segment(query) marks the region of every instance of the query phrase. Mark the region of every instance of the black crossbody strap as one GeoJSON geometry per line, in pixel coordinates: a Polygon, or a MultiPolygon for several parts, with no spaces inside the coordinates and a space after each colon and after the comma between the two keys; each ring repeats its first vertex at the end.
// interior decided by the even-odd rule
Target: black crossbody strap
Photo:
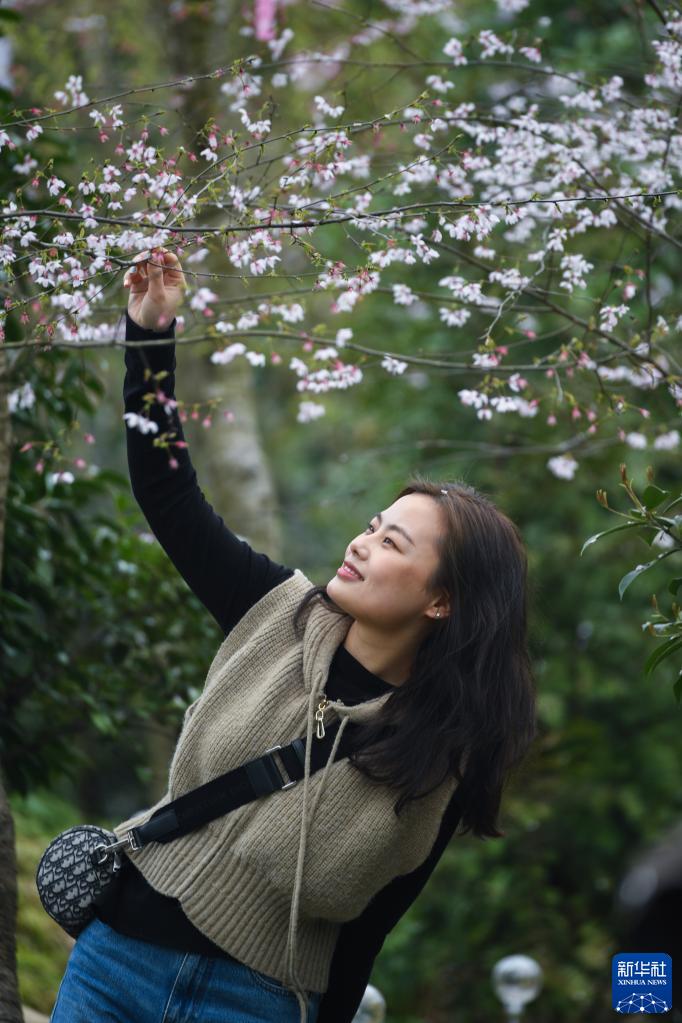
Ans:
{"type": "MultiPolygon", "coordinates": [[[[157,810],[145,824],[129,829],[130,845],[133,850],[139,849],[151,842],[167,843],[192,831],[234,809],[264,795],[291,787],[304,777],[306,742],[304,738],[298,738],[285,747],[275,746],[260,756],[196,788],[157,810]],[[284,776],[274,754],[280,757],[288,778],[284,776]]],[[[341,721],[326,729],[324,739],[318,739],[314,734],[311,755],[310,775],[326,764],[341,721]]],[[[352,728],[357,727],[350,723],[346,728],[335,757],[335,762],[348,755],[353,745],[352,728]]]]}

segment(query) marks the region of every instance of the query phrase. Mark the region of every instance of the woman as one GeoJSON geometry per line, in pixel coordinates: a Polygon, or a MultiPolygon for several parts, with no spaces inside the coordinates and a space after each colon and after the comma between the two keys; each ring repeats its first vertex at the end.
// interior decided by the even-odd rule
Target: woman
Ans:
{"type": "MultiPolygon", "coordinates": [[[[170,767],[169,790],[156,805],[114,828],[120,838],[174,798],[270,750],[305,735],[304,781],[263,796],[168,844],[127,851],[124,868],[74,947],[52,1017],[54,1023],[107,1020],[129,1023],[176,1021],[351,1023],[383,941],[422,889],[458,825],[480,837],[500,837],[497,821],[503,785],[535,736],[534,688],[526,642],[526,554],[516,526],[471,486],[415,479],[346,546],[337,571],[325,587],[314,587],[301,571],[281,566],[236,537],[203,497],[186,447],[171,448],[178,467],[138,429],[127,429],[128,458],[133,491],[158,541],[226,634],[208,672],[202,695],[188,708],[170,767]],[[329,753],[318,740],[335,721],[338,727],[329,753]]],[[[144,393],[161,388],[149,416],[183,444],[185,435],[174,408],[174,320],[185,281],[177,255],[162,250],[139,258],[124,282],[130,287],[126,340],[171,339],[169,344],[126,347],[125,413],[140,414],[144,393]],[[144,370],[165,374],[155,384],[144,370]]]]}

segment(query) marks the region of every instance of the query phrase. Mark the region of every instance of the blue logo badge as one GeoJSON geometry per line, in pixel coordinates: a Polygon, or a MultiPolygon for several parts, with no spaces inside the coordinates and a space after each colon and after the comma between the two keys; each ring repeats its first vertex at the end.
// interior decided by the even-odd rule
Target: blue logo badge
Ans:
{"type": "Polygon", "coordinates": [[[672,959],[667,953],[629,952],[614,955],[612,959],[612,1008],[619,1014],[639,1013],[668,1013],[672,1008],[672,959]]]}

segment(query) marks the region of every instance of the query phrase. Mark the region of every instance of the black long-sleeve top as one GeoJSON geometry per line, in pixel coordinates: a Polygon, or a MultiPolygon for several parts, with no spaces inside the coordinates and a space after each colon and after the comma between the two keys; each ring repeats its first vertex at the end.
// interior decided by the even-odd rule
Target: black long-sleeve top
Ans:
{"type": "MultiPolygon", "coordinates": [[[[189,586],[227,635],[249,608],[294,572],[238,538],[207,502],[199,486],[187,447],[171,447],[178,468],[171,468],[169,453],[151,443],[151,437],[134,428],[126,429],[128,461],[132,490],[154,535],[189,586]]],[[[429,856],[415,871],[397,877],[377,893],[360,916],[341,926],[330,968],[329,986],[320,1003],[318,1023],[351,1023],[368,982],[374,961],[387,935],[418,896],[455,831],[460,817],[456,791],[444,813],[439,833],[429,856]]],[[[95,908],[99,917],[120,933],[184,951],[219,957],[228,956],[188,921],[178,900],[157,893],[127,857],[124,868],[95,908]]],[[[143,395],[153,389],[152,382],[143,380],[145,365],[155,373],[165,369],[169,374],[157,385],[168,399],[175,400],[175,320],[164,333],[142,330],[126,313],[126,340],[171,339],[169,344],[125,349],[126,370],[123,391],[126,412],[141,413],[143,395]]],[[[325,690],[331,699],[342,699],[347,705],[369,699],[391,689],[391,685],[369,671],[340,644],[332,661],[325,690]]],[[[185,442],[182,425],[174,409],[169,416],[159,402],[155,402],[148,413],[162,431],[174,431],[173,441],[185,442]]]]}

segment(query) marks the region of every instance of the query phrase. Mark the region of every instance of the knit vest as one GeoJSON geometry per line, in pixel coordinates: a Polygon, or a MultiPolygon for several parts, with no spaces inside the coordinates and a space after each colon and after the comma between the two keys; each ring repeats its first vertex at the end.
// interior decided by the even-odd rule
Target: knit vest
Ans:
{"type": "Polygon", "coordinates": [[[425,798],[408,802],[398,817],[394,810],[398,790],[369,780],[345,758],[333,761],[344,729],[349,722],[370,721],[393,694],[389,692],[352,706],[331,700],[325,711],[325,727],[340,717],[341,725],[326,765],[310,776],[310,748],[315,741],[314,716],[334,654],[354,619],[313,600],[304,613],[302,634],[295,634],[293,612],[313,584],[299,569],[266,594],[242,617],[220,646],[210,666],[201,696],[187,708],[169,769],[168,791],[155,805],[116,826],[119,838],[132,826],[145,822],[156,809],[211,779],[258,756],[276,744],[285,745],[301,735],[308,736],[305,778],[292,788],[261,797],[167,844],[154,843],[128,854],[151,886],[160,893],[178,899],[188,919],[220,948],[253,969],[275,978],[298,994],[302,1023],[307,1021],[306,990],[323,993],[327,989],[330,963],[341,924],[358,916],[379,890],[396,877],[418,868],[432,848],[446,806],[458,782],[451,776],[425,798]]]}

